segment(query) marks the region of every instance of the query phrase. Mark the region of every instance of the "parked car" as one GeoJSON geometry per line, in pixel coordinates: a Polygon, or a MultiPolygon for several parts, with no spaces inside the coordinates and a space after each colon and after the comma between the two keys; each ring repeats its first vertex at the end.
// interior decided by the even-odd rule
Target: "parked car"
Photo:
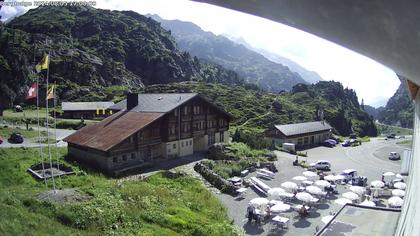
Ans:
{"type": "Polygon", "coordinates": [[[334,144],[335,145],[339,143],[335,140],[333,139],[328,139],[324,141],[327,141],[334,144]]]}
{"type": "Polygon", "coordinates": [[[311,167],[317,170],[330,170],[331,168],[331,163],[329,161],[323,160],[319,160],[315,162],[310,164],[310,168],[311,167]]]}
{"type": "Polygon", "coordinates": [[[328,147],[333,147],[336,145],[334,143],[326,140],[320,144],[323,146],[328,147]]]}
{"type": "Polygon", "coordinates": [[[396,135],[392,133],[393,134],[389,134],[385,137],[390,138],[394,139],[396,135]]]}
{"type": "Polygon", "coordinates": [[[24,140],[23,136],[19,133],[12,133],[9,139],[8,140],[9,143],[12,143],[19,144],[24,142],[24,140]]]}
{"type": "Polygon", "coordinates": [[[396,152],[390,152],[389,156],[389,160],[400,160],[400,154],[396,152]]]}
{"type": "Polygon", "coordinates": [[[347,147],[352,145],[351,144],[349,140],[345,140],[345,141],[341,143],[343,147],[347,147]]]}

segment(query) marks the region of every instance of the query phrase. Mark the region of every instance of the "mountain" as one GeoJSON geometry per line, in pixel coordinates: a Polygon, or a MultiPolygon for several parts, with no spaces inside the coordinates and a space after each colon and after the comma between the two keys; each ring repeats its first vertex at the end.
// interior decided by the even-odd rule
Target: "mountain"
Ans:
{"type": "Polygon", "coordinates": [[[242,86],[227,86],[219,84],[213,84],[194,82],[184,82],[171,84],[146,86],[144,92],[197,92],[205,96],[216,104],[221,106],[234,116],[234,125],[240,128],[257,128],[264,129],[272,126],[272,125],[311,121],[317,120],[317,109],[323,109],[325,118],[335,129],[336,133],[346,136],[353,132],[357,132],[362,136],[377,136],[377,131],[374,122],[370,116],[360,108],[356,94],[354,90],[343,88],[340,82],[328,81],[321,81],[314,85],[300,84],[294,86],[290,92],[284,92],[280,94],[266,93],[268,92],[247,89],[242,86]]]}
{"type": "Polygon", "coordinates": [[[208,62],[204,62],[179,49],[169,31],[162,28],[159,23],[154,20],[131,11],[113,11],[97,9],[90,7],[40,7],[30,10],[25,14],[13,19],[10,23],[0,25],[0,108],[9,107],[13,104],[23,102],[24,95],[30,85],[37,77],[45,78],[45,74],[35,74],[33,69],[35,64],[41,60],[44,52],[49,51],[51,60],[49,74],[51,82],[58,82],[57,92],[60,100],[89,100],[112,99],[116,91],[137,90],[145,85],[186,81],[222,82],[228,84],[241,84],[245,82],[234,72],[208,62]]]}
{"type": "Polygon", "coordinates": [[[290,90],[295,85],[299,83],[308,83],[297,73],[292,71],[286,66],[270,61],[262,55],[249,49],[242,45],[234,42],[223,36],[217,36],[210,32],[205,32],[198,26],[190,22],[185,22],[177,20],[165,20],[156,15],[149,15],[154,19],[162,23],[163,27],[171,31],[175,38],[180,48],[184,49],[196,57],[221,65],[226,68],[234,71],[248,82],[257,84],[260,88],[270,92],[279,92],[283,90],[290,90]]]}
{"type": "Polygon", "coordinates": [[[379,116],[378,118],[379,113],[380,113],[385,109],[384,107],[380,107],[376,108],[372,106],[368,105],[364,105],[362,108],[365,112],[369,114],[374,120],[378,120],[379,116]]]}
{"type": "Polygon", "coordinates": [[[262,49],[254,49],[256,50],[267,58],[272,61],[286,66],[291,70],[298,73],[304,80],[311,84],[316,83],[323,80],[319,74],[313,71],[310,71],[293,61],[289,59],[262,49]]]}
{"type": "Polygon", "coordinates": [[[395,93],[388,101],[386,105],[383,110],[379,112],[378,117],[379,122],[390,125],[394,125],[399,126],[406,128],[413,128],[414,105],[409,95],[407,87],[404,80],[400,77],[401,83],[399,87],[395,93]]]}

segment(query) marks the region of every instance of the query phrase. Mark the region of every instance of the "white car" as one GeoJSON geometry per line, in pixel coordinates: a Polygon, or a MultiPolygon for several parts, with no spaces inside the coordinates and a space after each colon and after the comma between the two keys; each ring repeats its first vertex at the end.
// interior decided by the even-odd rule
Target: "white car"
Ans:
{"type": "Polygon", "coordinates": [[[315,162],[310,164],[310,167],[314,168],[318,170],[330,170],[331,168],[331,163],[329,161],[323,160],[319,160],[315,162]]]}
{"type": "Polygon", "coordinates": [[[400,154],[396,152],[390,152],[389,157],[390,160],[400,160],[400,154]]]}

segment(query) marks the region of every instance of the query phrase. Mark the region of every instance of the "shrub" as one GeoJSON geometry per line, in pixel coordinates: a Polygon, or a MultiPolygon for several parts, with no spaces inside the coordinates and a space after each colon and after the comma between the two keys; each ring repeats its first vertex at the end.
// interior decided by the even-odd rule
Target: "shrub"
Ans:
{"type": "Polygon", "coordinates": [[[307,157],[307,152],[297,152],[297,154],[298,156],[307,157]]]}

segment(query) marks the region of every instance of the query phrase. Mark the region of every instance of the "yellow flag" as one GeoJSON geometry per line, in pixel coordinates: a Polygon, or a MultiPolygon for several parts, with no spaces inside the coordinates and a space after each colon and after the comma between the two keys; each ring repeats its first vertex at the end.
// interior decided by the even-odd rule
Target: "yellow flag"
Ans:
{"type": "Polygon", "coordinates": [[[35,68],[37,72],[38,73],[42,71],[43,70],[48,69],[49,61],[49,55],[47,54],[45,54],[41,62],[36,65],[35,68]]]}
{"type": "Polygon", "coordinates": [[[48,89],[47,96],[47,100],[53,99],[55,98],[55,94],[54,89],[55,91],[55,86],[53,85],[48,89]]]}

